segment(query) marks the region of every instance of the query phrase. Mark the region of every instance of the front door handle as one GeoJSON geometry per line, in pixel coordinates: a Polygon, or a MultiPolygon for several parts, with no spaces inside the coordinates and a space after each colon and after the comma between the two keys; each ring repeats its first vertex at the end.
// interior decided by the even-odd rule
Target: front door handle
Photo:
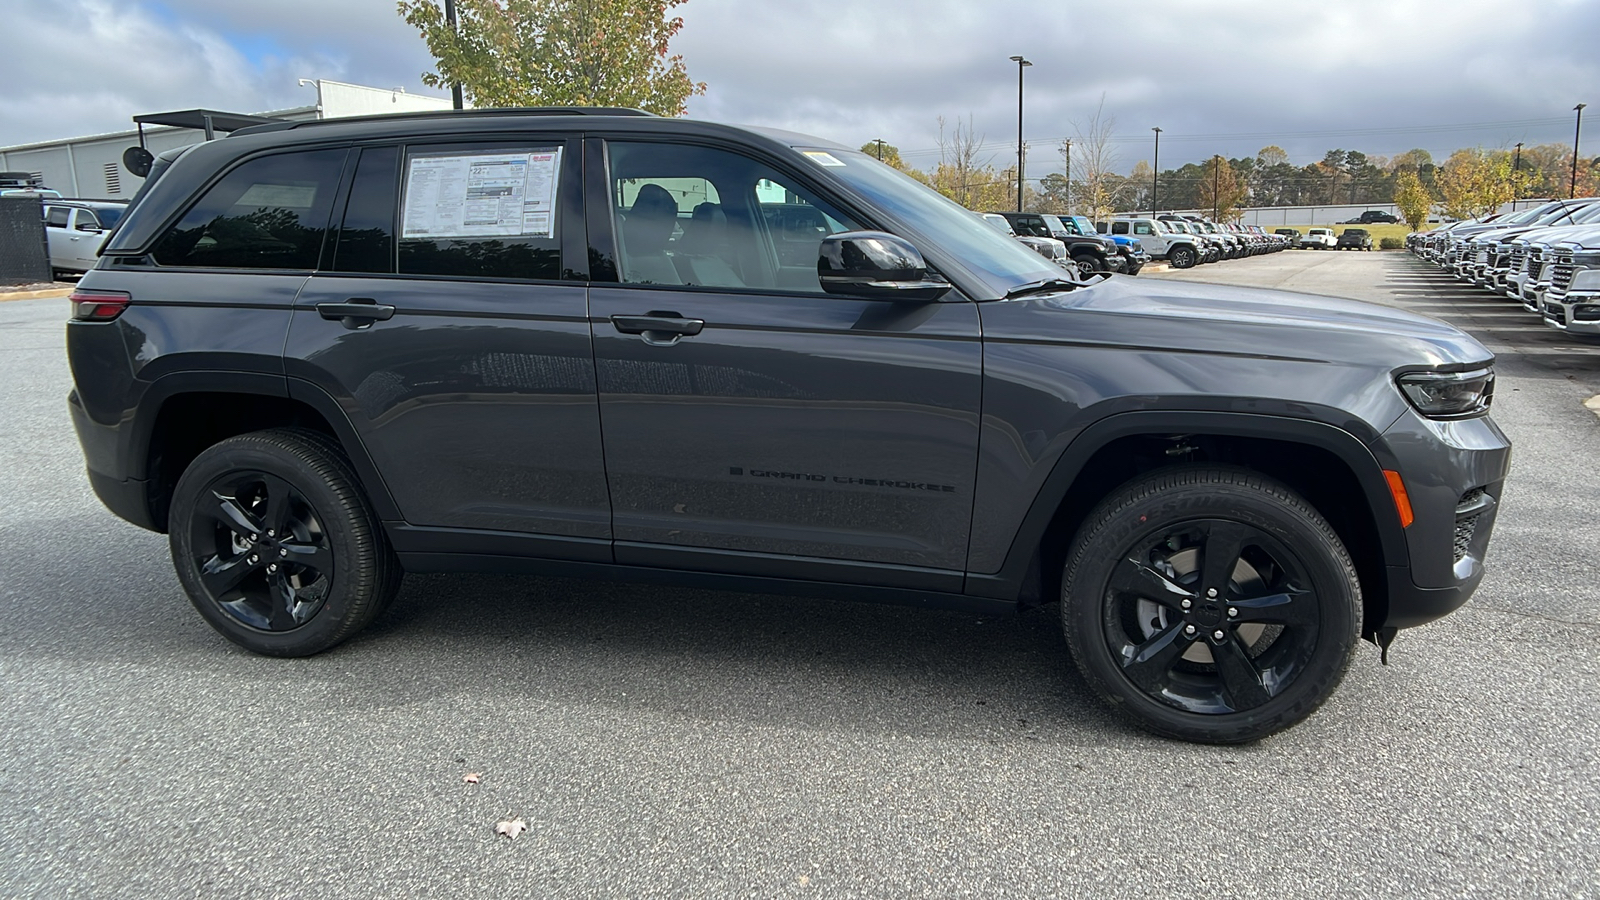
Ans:
{"type": "Polygon", "coordinates": [[[648,343],[665,346],[675,344],[681,337],[696,335],[702,331],[705,323],[703,319],[685,318],[674,312],[652,311],[642,315],[612,315],[610,319],[617,331],[624,334],[638,334],[648,343]]]}
{"type": "Polygon", "coordinates": [[[343,302],[328,302],[316,304],[316,309],[321,317],[328,320],[338,320],[348,329],[353,330],[368,327],[375,321],[385,321],[393,317],[395,306],[378,304],[372,298],[352,298],[343,302]]]}

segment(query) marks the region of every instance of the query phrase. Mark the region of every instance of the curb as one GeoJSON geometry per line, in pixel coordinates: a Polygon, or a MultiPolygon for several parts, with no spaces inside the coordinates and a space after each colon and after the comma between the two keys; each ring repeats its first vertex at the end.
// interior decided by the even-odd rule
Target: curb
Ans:
{"type": "Polygon", "coordinates": [[[15,300],[53,298],[69,296],[74,289],[70,288],[49,289],[32,291],[0,292],[0,302],[15,300]]]}

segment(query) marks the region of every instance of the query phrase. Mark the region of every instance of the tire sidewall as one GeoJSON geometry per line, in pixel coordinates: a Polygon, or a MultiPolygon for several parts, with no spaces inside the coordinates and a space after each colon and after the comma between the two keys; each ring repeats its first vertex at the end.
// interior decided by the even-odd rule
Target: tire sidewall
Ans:
{"type": "Polygon", "coordinates": [[[1175,738],[1215,743],[1236,743],[1257,739],[1302,720],[1324,701],[1341,679],[1356,639],[1360,598],[1352,563],[1331,529],[1304,501],[1285,503],[1256,487],[1210,482],[1169,487],[1131,503],[1114,502],[1150,485],[1150,478],[1119,491],[1085,520],[1093,530],[1076,540],[1063,578],[1062,621],[1074,659],[1087,679],[1106,699],[1130,712],[1145,728],[1175,738]],[[1319,598],[1319,625],[1313,656],[1287,689],[1261,706],[1236,713],[1210,715],[1186,712],[1149,696],[1123,677],[1104,636],[1105,588],[1115,564],[1140,540],[1195,519],[1228,519],[1260,529],[1290,549],[1319,598]]]}

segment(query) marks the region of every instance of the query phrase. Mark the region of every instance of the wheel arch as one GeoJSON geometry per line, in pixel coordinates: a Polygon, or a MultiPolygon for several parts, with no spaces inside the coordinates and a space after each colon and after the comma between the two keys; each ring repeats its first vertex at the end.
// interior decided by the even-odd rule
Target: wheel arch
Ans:
{"type": "Polygon", "coordinates": [[[1244,466],[1282,482],[1306,498],[1334,527],[1356,564],[1363,595],[1363,635],[1370,635],[1388,615],[1388,566],[1409,566],[1409,554],[1383,471],[1386,467],[1368,444],[1345,428],[1319,421],[1258,414],[1196,411],[1192,412],[1130,412],[1111,415],[1086,428],[1058,459],[1024,518],[998,574],[968,574],[968,593],[1042,603],[1059,595],[1061,572],[1071,543],[1094,505],[1132,478],[1159,468],[1193,462],[1229,463],[1244,466]]]}
{"type": "Polygon", "coordinates": [[[228,437],[274,427],[304,427],[330,436],[347,456],[380,519],[399,519],[395,505],[358,436],[334,400],[319,388],[298,380],[258,373],[179,372],[162,376],[147,389],[132,420],[136,425],[128,451],[134,469],[145,481],[149,521],[156,530],[166,532],[172,491],[185,468],[202,450],[228,437]]]}

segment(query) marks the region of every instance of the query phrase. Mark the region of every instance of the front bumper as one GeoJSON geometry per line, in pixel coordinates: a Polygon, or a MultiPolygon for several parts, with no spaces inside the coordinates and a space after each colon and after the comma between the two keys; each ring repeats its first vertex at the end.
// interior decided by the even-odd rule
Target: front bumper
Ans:
{"type": "Polygon", "coordinates": [[[1600,293],[1586,292],[1570,292],[1558,300],[1545,296],[1540,305],[1540,310],[1546,325],[1570,333],[1600,335],[1600,293]]]}
{"type": "Polygon", "coordinates": [[[1510,461],[1511,443],[1489,417],[1450,421],[1431,420],[1409,410],[1385,432],[1382,439],[1393,456],[1406,486],[1415,521],[1405,531],[1410,566],[1391,566],[1388,573],[1389,603],[1384,628],[1409,628],[1441,617],[1465,604],[1482,580],[1486,555],[1510,461]]]}

